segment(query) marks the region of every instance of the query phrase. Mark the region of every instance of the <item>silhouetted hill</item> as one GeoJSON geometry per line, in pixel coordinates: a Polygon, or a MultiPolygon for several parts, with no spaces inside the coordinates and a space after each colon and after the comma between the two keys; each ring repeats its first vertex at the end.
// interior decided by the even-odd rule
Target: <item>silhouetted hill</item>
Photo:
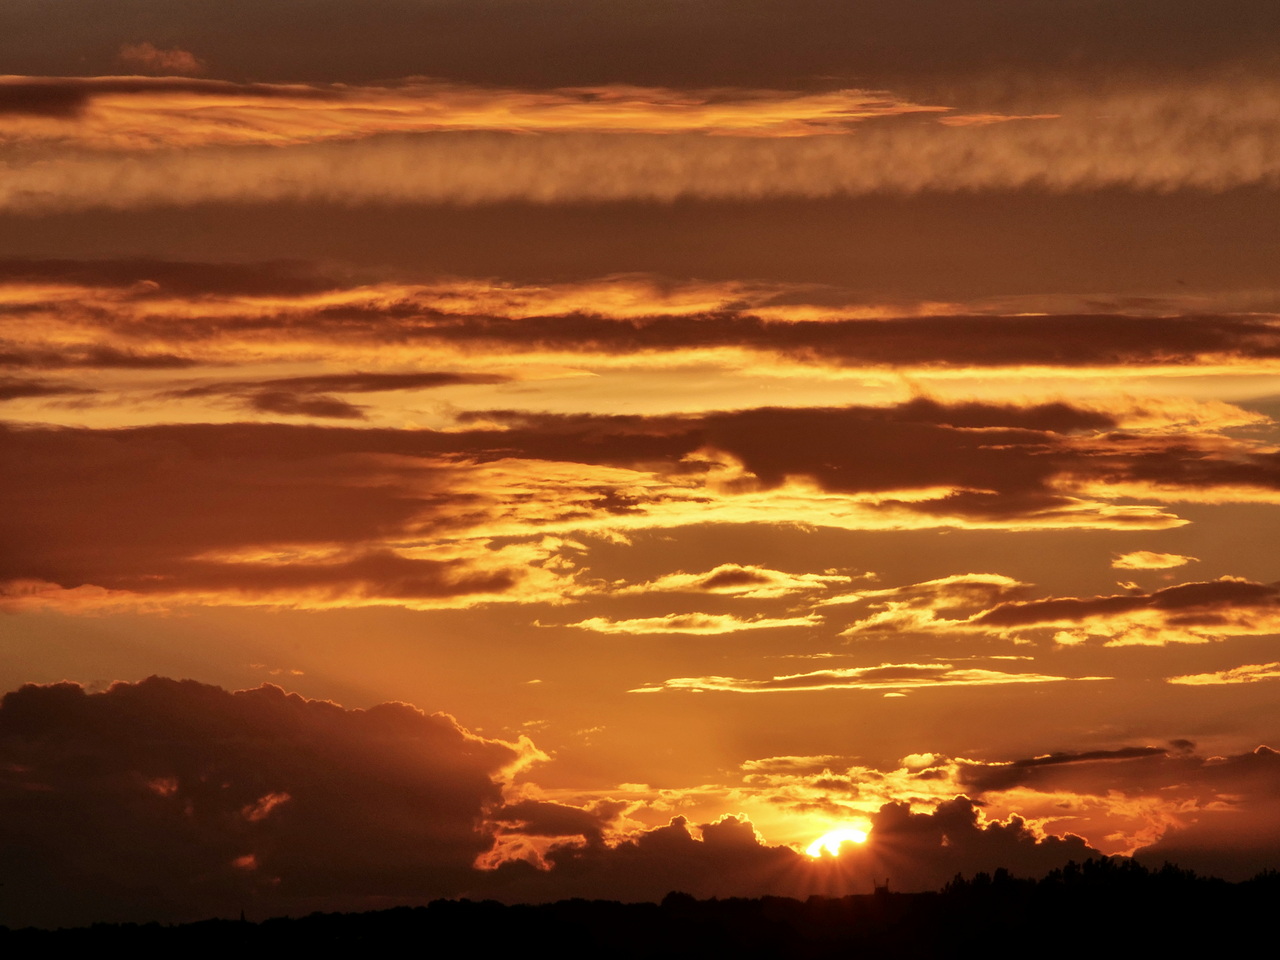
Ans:
{"type": "Polygon", "coordinates": [[[330,951],[417,944],[425,953],[504,953],[537,945],[554,956],[650,957],[781,957],[814,958],[875,955],[899,957],[978,956],[1058,956],[1088,951],[1090,955],[1114,956],[1152,950],[1171,950],[1176,955],[1233,948],[1264,949],[1280,890],[1280,873],[1271,871],[1237,885],[1170,866],[1152,871],[1129,859],[1103,859],[1069,864],[1039,880],[1016,879],[1003,870],[954,880],[939,892],[904,894],[879,889],[875,894],[801,900],[774,897],[698,900],[684,893],[670,893],[661,904],[576,900],[540,905],[504,905],[495,901],[436,901],[426,906],[357,914],[316,914],[296,919],[278,918],[259,922],[215,920],[179,925],[104,924],[57,931],[0,929],[0,950],[33,952],[39,949],[134,949],[254,954],[296,949],[330,951]]]}

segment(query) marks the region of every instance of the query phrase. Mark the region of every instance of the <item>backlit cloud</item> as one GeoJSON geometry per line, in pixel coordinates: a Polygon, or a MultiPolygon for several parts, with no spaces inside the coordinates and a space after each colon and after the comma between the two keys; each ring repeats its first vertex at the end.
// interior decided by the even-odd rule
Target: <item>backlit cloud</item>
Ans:
{"type": "Polygon", "coordinates": [[[726,563],[704,573],[692,574],[682,572],[672,573],[642,584],[614,585],[609,588],[611,593],[622,595],[670,592],[729,595],[750,599],[766,599],[825,590],[834,585],[849,583],[852,577],[835,573],[817,574],[793,574],[752,565],[726,563]]]}
{"type": "Polygon", "coordinates": [[[149,74],[192,76],[205,72],[205,64],[191,53],[179,48],[161,49],[149,42],[144,41],[139,43],[122,45],[118,55],[121,65],[137,72],[149,74]]]}
{"type": "Polygon", "coordinates": [[[1106,680],[1106,677],[1083,677],[1073,678],[1032,673],[1010,673],[979,668],[958,668],[950,664],[883,664],[873,667],[829,669],[762,679],[746,679],[716,676],[673,678],[658,684],[633,689],[634,693],[652,693],[667,691],[758,693],[839,690],[908,690],[917,688],[955,686],[983,686],[1007,684],[1059,682],[1069,680],[1106,680]]]}
{"type": "Polygon", "coordinates": [[[1264,664],[1250,664],[1211,673],[1178,676],[1166,678],[1166,682],[1175,684],[1196,686],[1249,683],[1273,679],[1280,679],[1280,663],[1275,662],[1264,664]]]}
{"type": "Polygon", "coordinates": [[[542,755],[527,741],[512,743],[472,735],[448,717],[393,703],[355,711],[289,694],[273,686],[233,693],[197,683],[154,678],[92,694],[73,684],[22,687],[0,701],[4,751],[0,788],[7,918],[17,924],[123,919],[196,919],[253,906],[272,911],[454,894],[468,885],[474,859],[491,848],[492,836],[477,828],[485,808],[499,804],[501,779],[542,755]]]}
{"type": "Polygon", "coordinates": [[[1112,563],[1112,567],[1116,569],[1137,570],[1145,570],[1166,569],[1181,566],[1191,562],[1195,562],[1197,558],[1173,554],[1144,551],[1136,551],[1117,556],[1112,563]]]}
{"type": "Polygon", "coordinates": [[[1280,597],[1276,587],[1226,575],[1216,581],[1183,583],[1147,593],[1135,588],[1124,594],[1086,598],[1062,597],[1022,600],[1030,586],[1015,582],[983,584],[981,577],[961,577],[832,599],[837,602],[870,601],[874,612],[852,623],[842,634],[851,637],[916,631],[927,633],[981,633],[1014,637],[1027,630],[1054,631],[1053,639],[1062,645],[1098,640],[1110,646],[1206,643],[1227,637],[1264,635],[1280,630],[1280,597]],[[955,595],[953,582],[965,583],[972,578],[979,588],[955,595]]]}
{"type": "MultiPolygon", "coordinates": [[[[1247,479],[1256,493],[1280,500],[1280,475],[1273,455],[1244,441],[1161,432],[1101,435],[1116,418],[1060,404],[945,403],[920,399],[892,406],[725,411],[691,416],[550,415],[500,411],[460,415],[452,430],[311,427],[276,424],[194,424],[107,430],[11,427],[0,432],[7,458],[0,478],[10,502],[14,550],[0,572],[10,603],[53,602],[68,589],[107,603],[137,595],[194,602],[449,605],[564,597],[573,591],[560,546],[544,547],[544,538],[703,524],[802,523],[839,529],[924,529],[936,527],[1025,530],[1050,528],[1159,529],[1183,522],[1159,505],[1159,489],[1172,487],[1191,500],[1247,479]],[[1116,503],[1078,496],[1078,483],[1103,492],[1126,476],[1163,478],[1150,503],[1116,503]],[[94,477],[92,498],[83,494],[83,477],[94,477]],[[521,539],[495,549],[492,537],[521,539]]],[[[998,575],[962,575],[925,584],[856,594],[881,609],[850,630],[953,629],[1003,632],[1057,626],[1065,642],[1077,628],[1117,643],[1166,642],[1272,631],[1273,588],[1231,579],[1109,598],[1013,600],[1022,585],[998,575]]],[[[245,387],[261,411],[335,415],[298,405],[330,402],[315,390],[344,386],[359,391],[420,381],[350,374],[281,381],[281,402],[245,387]]]]}
{"type": "Polygon", "coordinates": [[[611,620],[602,617],[592,618],[571,624],[567,626],[604,634],[684,634],[707,635],[734,633],[748,630],[769,629],[787,627],[811,627],[822,623],[821,618],[813,615],[801,617],[775,618],[762,617],[742,618],[731,615],[693,613],[689,614],[674,614],[658,617],[623,620],[611,620]]]}
{"type": "Polygon", "coordinates": [[[13,78],[0,91],[10,139],[130,147],[218,145],[196,150],[153,150],[129,157],[107,152],[66,153],[11,165],[0,194],[0,209],[22,211],[132,208],[226,202],[446,203],[671,201],[682,198],[746,201],[777,197],[815,198],[880,193],[1046,189],[1057,192],[1106,189],[1218,191],[1277,183],[1280,97],[1268,80],[1237,79],[1120,90],[1053,103],[1057,118],[983,124],[895,123],[886,118],[906,112],[946,109],[855,91],[813,95],[743,90],[710,97],[707,92],[604,88],[560,93],[386,88],[348,89],[231,84],[215,81],[131,78],[13,78]],[[133,125],[130,109],[144,92],[153,94],[151,114],[133,125]],[[809,128],[825,136],[707,136],[711,133],[797,132],[809,128]],[[231,100],[221,117],[209,110],[220,95],[231,100]],[[830,134],[832,127],[867,117],[848,132],[830,134]],[[119,114],[110,112],[109,94],[125,99],[119,114]],[[552,131],[541,138],[507,131],[552,131]]]}

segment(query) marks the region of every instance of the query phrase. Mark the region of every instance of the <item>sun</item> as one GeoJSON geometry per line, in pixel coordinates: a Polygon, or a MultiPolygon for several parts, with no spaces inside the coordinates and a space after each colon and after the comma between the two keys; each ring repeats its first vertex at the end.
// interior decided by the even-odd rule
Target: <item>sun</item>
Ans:
{"type": "Polygon", "coordinates": [[[838,855],[842,844],[847,843],[863,844],[867,838],[866,831],[850,828],[838,828],[823,835],[813,842],[805,851],[808,856],[817,858],[823,855],[824,851],[832,855],[838,855]]]}

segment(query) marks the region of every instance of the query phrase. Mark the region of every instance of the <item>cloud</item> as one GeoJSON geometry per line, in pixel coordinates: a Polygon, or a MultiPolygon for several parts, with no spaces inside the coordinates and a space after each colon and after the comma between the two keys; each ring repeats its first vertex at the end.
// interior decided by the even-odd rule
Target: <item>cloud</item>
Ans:
{"type": "Polygon", "coordinates": [[[1096,838],[1107,849],[1134,855],[1149,865],[1167,860],[1235,880],[1245,879],[1273,862],[1275,847],[1272,826],[1276,814],[1280,769],[1276,753],[1264,745],[1246,753],[1211,756],[1198,755],[1192,742],[1177,739],[1164,748],[1140,747],[1058,754],[1004,763],[957,760],[953,780],[959,789],[979,795],[991,806],[1013,807],[1057,830],[1065,826],[1096,838]]]}
{"type": "Polygon", "coordinates": [[[764,844],[748,818],[727,814],[712,822],[694,825],[683,815],[614,846],[569,844],[548,851],[549,872],[537,875],[523,863],[500,864],[491,882],[495,894],[506,900],[548,900],[576,896],[624,900],[658,900],[673,888],[701,898],[773,895],[797,897],[870,892],[872,884],[890,875],[895,891],[936,889],[959,872],[969,874],[1004,866],[1015,875],[1040,875],[1070,859],[1081,860],[1098,853],[1077,837],[1043,836],[1019,817],[987,821],[977,803],[959,796],[926,813],[912,813],[908,804],[886,804],[872,814],[866,843],[846,846],[839,858],[810,859],[792,848],[764,844]]]}
{"type": "MultiPolygon", "coordinates": [[[[10,116],[8,134],[22,133],[22,116],[55,120],[82,120],[86,111],[100,98],[169,97],[212,98],[224,96],[240,99],[279,99],[302,100],[328,97],[324,91],[304,86],[257,83],[238,83],[209,79],[180,79],[173,77],[28,77],[0,75],[0,117],[10,116]]],[[[49,128],[37,126],[36,131],[49,128]]]]}
{"type": "Polygon", "coordinates": [[[1194,837],[1202,828],[1220,832],[1222,842],[1212,869],[1241,879],[1266,866],[1253,841],[1271,836],[1280,770],[1269,747],[1219,756],[1207,755],[1186,739],[1173,739],[1160,744],[1130,744],[1048,752],[1008,761],[953,758],[936,752],[904,756],[896,768],[859,765],[853,757],[768,758],[743,764],[744,779],[734,798],[745,809],[784,815],[787,819],[808,818],[833,826],[865,823],[883,804],[910,804],[913,809],[933,809],[959,795],[972,797],[992,820],[1018,815],[1046,835],[1077,834],[1107,854],[1139,854],[1148,866],[1160,863],[1152,846],[1194,837]],[[1220,830],[1233,822],[1230,839],[1220,830]]]}
{"type": "Polygon", "coordinates": [[[770,199],[1039,189],[1065,193],[1118,188],[1147,191],[1217,191],[1276,184],[1280,96],[1273,80],[1239,77],[1151,84],[1072,96],[1045,92],[1058,119],[958,126],[894,122],[897,113],[945,108],[917,105],[890,94],[853,91],[821,95],[743,90],[709,97],[707,92],[600,88],[554,92],[371,88],[363,90],[164,79],[147,86],[143,78],[10,78],[0,91],[9,138],[48,144],[50,155],[11,165],[0,192],[0,209],[22,212],[144,208],[190,204],[291,202],[471,204],[770,199]],[[252,98],[249,107],[212,111],[217,96],[252,98]],[[153,94],[151,114],[134,122],[135,97],[153,94]],[[778,132],[821,132],[821,136],[707,135],[778,132]],[[842,134],[829,131],[859,116],[872,116],[842,134]],[[83,152],[53,151],[55,145],[84,142],[83,152]],[[129,100],[113,114],[108,94],[129,100]],[[145,149],[128,156],[104,148],[145,149]],[[215,143],[198,149],[154,149],[215,143]]]}
{"type": "Polygon", "coordinates": [[[1092,638],[1104,639],[1108,645],[1162,645],[1170,643],[1204,643],[1230,636],[1260,635],[1280,631],[1280,594],[1275,586],[1226,575],[1214,581],[1185,583],[1146,593],[1087,598],[1060,598],[1004,602],[968,620],[975,627],[1018,629],[1027,628],[1064,628],[1055,638],[1060,642],[1079,642],[1092,638]]]}
{"type": "Polygon", "coordinates": [[[7,400],[32,397],[61,396],[92,393],[93,391],[82,387],[53,381],[0,376],[0,402],[7,400]]]}
{"type": "MultiPolygon", "coordinates": [[[[1171,485],[1185,469],[1197,472],[1185,498],[1236,481],[1249,460],[1257,491],[1280,489],[1274,457],[1227,440],[1198,440],[1183,433],[1101,434],[1115,419],[1060,404],[946,403],[919,400],[883,407],[765,408],[684,416],[548,415],[498,410],[461,416],[453,430],[325,428],[276,424],[198,424],[107,430],[12,427],[0,429],[11,543],[0,570],[11,604],[82,600],[109,603],[140,595],[191,602],[327,604],[364,603],[441,604],[560,598],[572,593],[572,563],[561,542],[546,548],[543,539],[696,524],[809,524],[847,529],[927,529],[931,527],[1156,529],[1182,522],[1159,507],[1083,499],[1074,488],[1087,476],[1147,475],[1156,455],[1171,485]],[[83,476],[93,476],[92,497],[84,496],[83,476]]],[[[893,616],[909,616],[913,627],[1003,632],[1042,627],[1085,627],[1120,644],[1271,631],[1272,587],[1229,579],[1116,598],[1000,600],[1019,584],[969,578],[917,586],[916,595],[858,594],[896,614],[851,628],[893,628],[893,616]],[[958,621],[948,615],[977,598],[992,605],[958,621]]],[[[349,380],[364,389],[406,380],[349,380]]],[[[291,396],[324,404],[326,395],[284,391],[291,396]]],[[[302,387],[322,388],[336,381],[310,377],[302,387]]],[[[260,404],[298,410],[268,395],[260,404]]]]}
{"type": "MultiPolygon", "coordinates": [[[[1151,477],[1153,459],[1179,498],[1216,497],[1247,474],[1257,495],[1280,499],[1280,473],[1273,455],[1252,443],[1161,428],[1123,433],[1112,430],[1116,417],[1063,404],[948,403],[919,399],[896,405],[741,410],[665,416],[557,415],[494,410],[458,415],[451,429],[348,428],[263,423],[179,424],[116,429],[0,427],[0,483],[11,506],[9,549],[0,565],[9,604],[123,602],[134,596],[179,602],[458,605],[505,600],[563,599],[575,593],[573,548],[558,538],[700,524],[807,524],[840,529],[1043,528],[1160,529],[1185,522],[1159,505],[1160,488],[1147,487],[1154,505],[1080,497],[1082,485],[1105,492],[1128,476],[1151,477]],[[80,478],[94,477],[91,497],[80,478]]],[[[1273,588],[1230,579],[1108,598],[1015,600],[1021,584],[987,573],[855,595],[883,608],[849,629],[953,629],[1004,633],[1037,628],[1083,629],[1116,643],[1185,641],[1272,631],[1273,588]]],[[[336,385],[368,390],[409,381],[325,376],[294,379],[279,397],[244,387],[262,408],[335,415],[322,389],[336,385]]],[[[731,579],[756,576],[744,568],[720,572],[731,579]]]]}
{"type": "MultiPolygon", "coordinates": [[[[869,119],[948,111],[947,107],[912,103],[884,91],[843,89],[819,92],[754,89],[673,89],[614,84],[554,89],[505,89],[418,78],[379,84],[240,84],[217,80],[181,82],[171,77],[149,81],[139,77],[0,77],[0,105],[9,100],[11,119],[0,128],[10,139],[54,142],[93,149],[195,149],[216,145],[280,147],[336,140],[347,141],[397,134],[491,131],[550,134],[572,132],[670,135],[687,133],[774,137],[800,137],[838,133],[869,119]],[[262,99],[273,100],[270,110],[262,109],[262,99]],[[75,126],[53,122],[74,118],[75,126]]],[[[191,75],[203,72],[203,64],[185,50],[160,50],[147,43],[122,47],[120,63],[141,72],[191,75]]]]}
{"type": "Polygon", "coordinates": [[[192,76],[205,72],[205,64],[189,52],[179,48],[161,49],[146,41],[138,43],[122,45],[119,51],[118,58],[122,65],[140,72],[151,74],[192,76]]]}
{"type": "Polygon", "coordinates": [[[92,694],[73,684],[26,686],[0,701],[0,796],[6,923],[65,924],[104,920],[174,920],[310,909],[341,904],[344,909],[457,894],[469,884],[474,859],[489,850],[494,838],[477,827],[486,808],[500,804],[500,780],[539,755],[529,742],[511,743],[474,736],[445,714],[428,715],[407,705],[388,703],[365,710],[346,710],[324,701],[310,701],[271,686],[233,693],[199,683],[154,678],[92,694]]]}
{"type": "MultiPolygon", "coordinates": [[[[263,360],[314,361],[317,349],[357,366],[386,363],[388,351],[405,365],[472,364],[487,351],[554,365],[576,364],[665,368],[677,362],[756,368],[763,372],[882,370],[930,372],[985,369],[1022,377],[1049,369],[1075,373],[1140,366],[1151,375],[1272,370],[1280,360],[1280,330],[1271,315],[1280,305],[1276,292],[1222,297],[1219,315],[1206,315],[1204,301],[1165,299],[1149,304],[1090,303],[1087,298],[999,298],[971,303],[871,302],[852,291],[818,285],[733,281],[673,281],[645,275],[621,275],[570,283],[520,285],[473,278],[446,278],[420,283],[361,283],[297,263],[246,264],[0,260],[0,299],[14,321],[6,331],[9,351],[23,350],[51,358],[93,350],[135,354],[141,346],[215,364],[263,360]]],[[[1262,417],[1225,404],[1148,399],[1127,402],[1127,418],[1189,416],[1200,422],[1261,422],[1262,417]]],[[[1078,407],[1070,415],[1080,424],[1086,412],[1078,407]]]]}
{"type": "Polygon", "coordinates": [[[1165,678],[1167,683],[1196,686],[1249,683],[1280,678],[1280,661],[1266,664],[1250,664],[1211,673],[1178,676],[1165,678]]]}
{"type": "Polygon", "coordinates": [[[730,615],[693,613],[689,614],[671,614],[659,617],[619,620],[597,617],[570,624],[568,626],[600,633],[637,635],[652,634],[675,634],[716,635],[751,630],[790,627],[812,627],[821,623],[821,618],[814,615],[785,618],[771,618],[760,616],[745,619],[730,615]]]}
{"type": "Polygon", "coordinates": [[[318,607],[388,603],[409,606],[447,606],[531,596],[530,586],[549,600],[565,593],[563,563],[544,566],[560,548],[540,541],[491,547],[484,539],[453,539],[468,510],[484,509],[453,466],[438,459],[387,455],[412,443],[412,435],[350,433],[341,438],[329,433],[259,436],[179,427],[152,435],[125,432],[0,430],[0,441],[23,462],[9,461],[0,482],[22,513],[10,524],[12,550],[0,566],[6,605],[126,606],[130,603],[263,603],[318,607]],[[92,497],[80,493],[76,476],[94,477],[92,497]],[[377,437],[393,447],[377,449],[377,437]],[[226,460],[219,451],[238,451],[226,460]]]}
{"type": "Polygon", "coordinates": [[[258,412],[340,419],[364,419],[365,413],[359,406],[325,394],[326,391],[362,393],[427,389],[446,386],[505,383],[513,379],[505,376],[456,372],[374,373],[358,372],[349,374],[327,374],[252,381],[206,383],[168,391],[168,396],[179,398],[227,396],[258,412]]]}
{"type": "Polygon", "coordinates": [[[668,679],[661,683],[634,689],[634,693],[654,693],[666,690],[681,690],[693,692],[722,692],[755,693],[882,689],[895,691],[944,686],[981,686],[1020,683],[1040,683],[1072,680],[1110,680],[1106,677],[1083,677],[1073,678],[1027,673],[1009,673],[978,668],[957,668],[950,664],[886,664],[873,667],[829,669],[760,680],[713,676],[668,679]]]}
{"type": "Polygon", "coordinates": [[[1116,569],[1141,570],[1167,569],[1184,565],[1190,562],[1197,562],[1197,558],[1186,556],[1148,551],[1137,551],[1117,556],[1112,562],[1112,567],[1116,569]]]}
{"type": "Polygon", "coordinates": [[[691,574],[682,571],[666,575],[645,583],[610,586],[609,593],[616,595],[647,594],[661,592],[672,592],[727,595],[750,599],[770,599],[828,589],[831,585],[848,583],[852,578],[846,575],[828,574],[791,574],[754,565],[725,563],[705,573],[691,574]]]}
{"type": "Polygon", "coordinates": [[[1214,581],[1183,583],[1146,593],[1136,588],[1125,594],[1084,598],[1070,597],[1023,599],[1030,586],[996,575],[960,575],[936,581],[833,598],[828,603],[872,602],[876,611],[852,623],[841,635],[853,636],[915,632],[978,633],[1015,636],[1026,630],[1055,630],[1054,641],[1068,644],[1100,639],[1110,646],[1211,642],[1229,636],[1254,636],[1280,631],[1280,594],[1276,587],[1226,575],[1214,581]]]}

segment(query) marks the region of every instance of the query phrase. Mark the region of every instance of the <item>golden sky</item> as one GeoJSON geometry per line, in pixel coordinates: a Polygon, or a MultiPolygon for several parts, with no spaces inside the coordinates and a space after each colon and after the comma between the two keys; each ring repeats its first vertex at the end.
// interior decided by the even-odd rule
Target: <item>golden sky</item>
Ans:
{"type": "Polygon", "coordinates": [[[1280,513],[1280,12],[1270,0],[956,3],[825,0],[223,0],[8,0],[0,56],[0,486],[4,507],[0,576],[1,924],[352,910],[459,895],[510,900],[869,892],[873,876],[913,890],[1000,865],[1025,876],[1104,852],[1241,879],[1280,863],[1280,652],[1280,513]],[[835,829],[867,836],[832,856],[803,852],[835,829]]]}

